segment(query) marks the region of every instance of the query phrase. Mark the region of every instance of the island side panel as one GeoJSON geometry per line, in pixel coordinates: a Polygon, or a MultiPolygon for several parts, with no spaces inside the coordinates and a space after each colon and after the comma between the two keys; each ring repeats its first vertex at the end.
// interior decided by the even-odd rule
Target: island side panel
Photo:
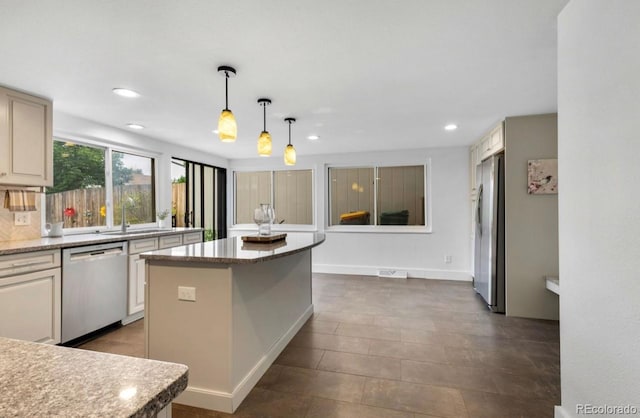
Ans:
{"type": "Polygon", "coordinates": [[[234,387],[234,410],[250,390],[306,321],[313,313],[311,294],[311,248],[304,251],[281,258],[253,264],[240,264],[232,266],[232,297],[233,301],[232,324],[233,339],[232,346],[232,383],[234,387]]]}
{"type": "Polygon", "coordinates": [[[174,402],[210,409],[229,410],[231,406],[231,354],[230,350],[231,334],[231,270],[228,265],[189,263],[147,262],[147,278],[145,316],[147,358],[186,364],[190,368],[189,384],[184,393],[177,398],[174,402]],[[192,287],[196,289],[196,301],[178,300],[178,286],[192,287]]]}

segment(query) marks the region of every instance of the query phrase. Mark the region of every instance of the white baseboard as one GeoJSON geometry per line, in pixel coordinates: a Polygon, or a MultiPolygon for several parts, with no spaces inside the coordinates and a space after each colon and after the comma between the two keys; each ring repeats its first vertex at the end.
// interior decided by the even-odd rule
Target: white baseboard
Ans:
{"type": "Polygon", "coordinates": [[[233,413],[257,383],[271,365],[306,322],[313,315],[313,304],[311,304],[286,332],[283,336],[279,338],[267,352],[246,375],[231,393],[216,391],[204,388],[188,386],[182,394],[173,401],[176,403],[183,404],[201,408],[220,411],[228,413],[233,413]]]}
{"type": "Polygon", "coordinates": [[[554,409],[554,418],[571,418],[571,415],[560,405],[556,405],[554,409]]]}
{"type": "Polygon", "coordinates": [[[397,270],[408,271],[408,278],[415,278],[460,281],[471,281],[472,277],[471,273],[467,271],[441,270],[429,269],[415,269],[403,267],[377,266],[338,265],[330,264],[313,264],[312,269],[314,273],[342,274],[353,275],[366,275],[377,276],[379,270],[397,270]]]}

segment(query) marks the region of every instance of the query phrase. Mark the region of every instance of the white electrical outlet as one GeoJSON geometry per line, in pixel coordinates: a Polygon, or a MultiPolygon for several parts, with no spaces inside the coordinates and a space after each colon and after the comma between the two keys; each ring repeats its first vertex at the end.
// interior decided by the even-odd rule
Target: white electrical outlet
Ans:
{"type": "Polygon", "coordinates": [[[452,256],[450,255],[445,255],[444,260],[445,263],[447,264],[451,264],[452,262],[452,256]]]}
{"type": "Polygon", "coordinates": [[[17,226],[27,226],[31,224],[30,213],[31,212],[23,212],[21,213],[15,213],[14,216],[14,224],[17,226]]]}
{"type": "Polygon", "coordinates": [[[178,300],[189,301],[196,301],[196,288],[194,287],[189,287],[179,286],[178,289],[178,300]]]}

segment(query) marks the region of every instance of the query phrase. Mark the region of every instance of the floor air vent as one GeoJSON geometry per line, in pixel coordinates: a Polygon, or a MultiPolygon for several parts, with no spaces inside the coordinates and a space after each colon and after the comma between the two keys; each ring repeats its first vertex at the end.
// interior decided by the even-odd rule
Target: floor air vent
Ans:
{"type": "Polygon", "coordinates": [[[405,279],[409,276],[407,271],[395,270],[379,270],[378,273],[378,277],[393,278],[400,278],[405,279]]]}

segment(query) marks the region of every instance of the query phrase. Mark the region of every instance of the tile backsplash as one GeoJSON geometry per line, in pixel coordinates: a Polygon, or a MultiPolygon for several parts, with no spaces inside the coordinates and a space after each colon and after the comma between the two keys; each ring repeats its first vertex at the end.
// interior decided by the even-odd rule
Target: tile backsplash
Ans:
{"type": "MultiPolygon", "coordinates": [[[[0,205],[0,241],[11,241],[37,239],[41,237],[41,226],[40,195],[37,195],[36,202],[37,211],[33,212],[11,212],[0,205]],[[30,214],[30,225],[26,226],[18,226],[14,225],[14,213],[26,213],[30,214]]],[[[0,194],[3,200],[4,198],[4,192],[0,190],[0,194]]]]}

